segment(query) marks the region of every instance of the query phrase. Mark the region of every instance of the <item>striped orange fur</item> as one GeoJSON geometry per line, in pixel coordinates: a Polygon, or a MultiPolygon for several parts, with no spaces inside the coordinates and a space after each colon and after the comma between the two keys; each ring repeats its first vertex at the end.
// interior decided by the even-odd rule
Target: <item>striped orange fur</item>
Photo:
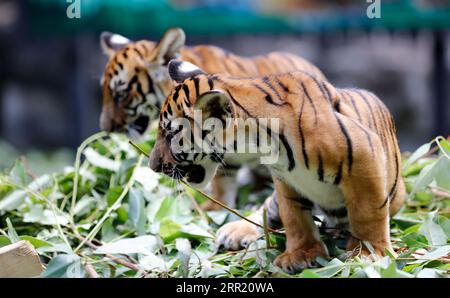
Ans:
{"type": "MultiPolygon", "coordinates": [[[[400,153],[393,118],[384,104],[372,93],[364,90],[336,88],[329,83],[306,72],[290,72],[282,74],[245,78],[237,78],[216,74],[211,75],[184,62],[173,61],[169,68],[172,77],[181,82],[168,97],[161,110],[158,138],[151,155],[150,165],[154,170],[161,171],[182,169],[183,175],[195,185],[207,182],[213,175],[219,164],[216,157],[206,154],[174,154],[166,135],[173,133],[173,119],[185,117],[189,118],[194,109],[200,109],[204,115],[247,119],[280,118],[280,131],[277,136],[280,142],[282,155],[276,164],[269,165],[274,181],[280,217],[286,231],[287,240],[286,251],[274,262],[288,272],[314,265],[315,257],[327,255],[327,250],[320,240],[317,229],[312,219],[312,207],[317,206],[331,216],[348,218],[348,228],[352,235],[348,248],[350,252],[362,241],[366,241],[372,245],[377,255],[384,256],[385,249],[392,250],[389,233],[389,216],[396,213],[402,205],[406,193],[400,171],[400,153]]],[[[230,126],[214,132],[217,136],[224,135],[231,130],[239,130],[237,122],[230,126]]],[[[248,156],[242,154],[240,162],[245,163],[248,156]]],[[[267,134],[273,135],[269,127],[265,127],[267,134]]],[[[369,255],[367,248],[362,248],[363,254],[369,255]]],[[[247,141],[262,135],[248,136],[247,141]]],[[[220,158],[227,160],[226,152],[220,158]]]]}

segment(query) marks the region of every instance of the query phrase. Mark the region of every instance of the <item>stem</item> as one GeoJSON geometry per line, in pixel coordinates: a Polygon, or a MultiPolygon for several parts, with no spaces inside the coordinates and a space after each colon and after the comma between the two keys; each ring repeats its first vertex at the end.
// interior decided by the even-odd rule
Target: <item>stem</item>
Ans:
{"type": "Polygon", "coordinates": [[[98,278],[100,277],[96,271],[95,270],[91,263],[87,262],[86,261],[85,267],[84,265],[86,271],[90,278],[98,278]]]}
{"type": "Polygon", "coordinates": [[[76,202],[78,187],[79,174],[81,155],[87,145],[92,142],[107,135],[107,133],[105,132],[99,132],[89,137],[84,141],[82,143],[78,148],[77,150],[75,164],[75,168],[74,170],[75,172],[73,184],[72,198],[70,211],[70,215],[73,216],[73,214],[76,202]]]}
{"type": "Polygon", "coordinates": [[[209,221],[203,210],[202,210],[200,206],[193,195],[188,191],[186,191],[186,192],[190,198],[194,207],[199,214],[203,221],[207,224],[209,224],[209,221]]]}
{"type": "Polygon", "coordinates": [[[263,210],[263,221],[264,231],[266,242],[266,246],[269,250],[270,246],[270,241],[268,229],[267,216],[267,210],[265,207],[263,210]]]}
{"type": "MultiPolygon", "coordinates": [[[[121,259],[114,256],[110,254],[105,254],[105,257],[116,263],[124,266],[131,269],[136,271],[140,271],[142,269],[136,264],[134,264],[121,259]]],[[[86,245],[90,247],[92,249],[97,249],[98,247],[90,241],[89,241],[85,238],[81,236],[76,236],[80,239],[78,240],[84,241],[86,245]]]]}

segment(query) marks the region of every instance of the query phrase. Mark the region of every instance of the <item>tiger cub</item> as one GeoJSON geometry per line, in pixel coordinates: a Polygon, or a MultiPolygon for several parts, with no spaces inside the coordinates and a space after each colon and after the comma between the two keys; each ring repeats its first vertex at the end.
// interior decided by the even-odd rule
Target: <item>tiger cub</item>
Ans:
{"type": "Polygon", "coordinates": [[[150,157],[150,166],[153,170],[170,175],[175,171],[194,186],[202,186],[212,178],[221,161],[231,155],[235,162],[245,163],[249,159],[264,155],[262,150],[241,154],[221,149],[237,147],[235,139],[227,137],[240,131],[245,130],[244,144],[259,149],[264,138],[279,144],[279,158],[267,164],[273,177],[280,219],[286,231],[286,251],[276,258],[274,263],[289,273],[313,265],[316,257],[329,255],[325,246],[321,241],[317,228],[313,221],[311,209],[315,204],[330,214],[345,213],[348,218],[348,228],[351,235],[347,249],[351,252],[360,247],[363,255],[370,255],[369,249],[360,243],[369,242],[377,256],[383,256],[386,250],[392,251],[389,230],[389,217],[399,210],[404,200],[405,188],[400,172],[400,155],[393,118],[383,103],[373,94],[367,91],[355,89],[339,89],[305,72],[295,72],[252,78],[235,78],[224,75],[210,75],[190,63],[171,60],[169,67],[170,76],[180,84],[170,94],[161,109],[157,140],[150,157]],[[186,128],[186,121],[194,128],[202,129],[198,134],[212,146],[208,151],[199,153],[195,151],[196,140],[188,146],[179,147],[182,141],[192,140],[192,130],[186,128]],[[259,130],[249,130],[245,120],[256,119],[259,130]],[[262,119],[279,119],[278,128],[267,121],[262,119]]]}
{"type": "MultiPolygon", "coordinates": [[[[320,70],[310,63],[302,58],[288,53],[273,52],[266,55],[247,58],[238,56],[217,47],[202,45],[189,47],[185,46],[185,34],[180,28],[174,28],[167,31],[159,43],[145,40],[134,42],[122,36],[105,32],[101,36],[101,46],[109,58],[106,68],[102,77],[103,106],[100,121],[101,129],[107,131],[125,132],[133,138],[139,138],[147,129],[151,121],[158,119],[160,107],[174,85],[168,74],[167,65],[172,58],[179,58],[191,62],[212,73],[222,73],[240,77],[276,73],[295,70],[304,70],[320,78],[325,78],[320,70]]],[[[233,206],[237,191],[236,180],[235,176],[239,168],[228,161],[225,167],[225,171],[220,171],[211,183],[213,196],[233,206]]],[[[261,171],[261,167],[253,166],[253,172],[260,177],[266,170],[261,171]]],[[[204,209],[214,209],[219,206],[208,202],[204,209]]]]}

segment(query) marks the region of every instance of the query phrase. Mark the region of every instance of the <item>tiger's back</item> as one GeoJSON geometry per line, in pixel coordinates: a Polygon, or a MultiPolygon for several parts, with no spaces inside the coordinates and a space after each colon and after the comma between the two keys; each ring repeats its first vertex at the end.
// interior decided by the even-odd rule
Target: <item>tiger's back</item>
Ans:
{"type": "Polygon", "coordinates": [[[169,94],[174,85],[167,72],[167,64],[171,59],[178,58],[197,65],[211,73],[217,73],[240,77],[274,74],[289,71],[300,70],[308,72],[320,79],[325,78],[322,72],[315,66],[301,57],[288,53],[278,52],[252,57],[241,57],[218,47],[209,45],[185,46],[185,35],[180,29],[172,29],[167,32],[159,43],[145,40],[133,42],[115,34],[102,34],[102,47],[109,56],[109,60],[103,73],[102,80],[103,105],[100,125],[103,130],[110,131],[122,131],[141,136],[147,128],[150,121],[155,120],[161,104],[169,94]],[[121,44],[113,44],[114,38],[122,40],[121,44]]]}
{"type": "Polygon", "coordinates": [[[248,57],[239,56],[216,46],[204,45],[197,46],[187,47],[181,51],[181,60],[189,62],[202,68],[208,73],[214,74],[215,73],[238,77],[248,77],[275,74],[301,70],[309,73],[321,80],[325,79],[324,75],[318,68],[302,57],[285,52],[273,52],[263,55],[248,57]]]}

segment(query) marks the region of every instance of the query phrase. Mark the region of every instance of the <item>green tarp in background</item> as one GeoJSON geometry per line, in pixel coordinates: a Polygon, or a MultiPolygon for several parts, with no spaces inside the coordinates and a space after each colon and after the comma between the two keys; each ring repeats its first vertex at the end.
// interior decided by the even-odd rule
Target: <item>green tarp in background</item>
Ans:
{"type": "Polygon", "coordinates": [[[280,33],[325,32],[337,30],[364,30],[381,28],[397,30],[450,28],[450,2],[438,7],[420,7],[420,1],[408,0],[383,0],[381,6],[381,18],[375,19],[369,19],[366,14],[366,8],[371,4],[361,0],[361,5],[351,6],[346,9],[333,8],[314,12],[308,11],[283,14],[264,14],[255,9],[254,0],[234,1],[196,1],[205,5],[199,6],[190,6],[176,7],[170,0],[28,0],[24,3],[29,31],[34,34],[67,34],[85,32],[98,32],[104,30],[115,31],[130,35],[161,35],[167,28],[177,26],[181,27],[190,35],[230,34],[243,33],[280,33]],[[66,10],[71,1],[80,1],[81,19],[69,19],[66,14],[66,10]]]}

